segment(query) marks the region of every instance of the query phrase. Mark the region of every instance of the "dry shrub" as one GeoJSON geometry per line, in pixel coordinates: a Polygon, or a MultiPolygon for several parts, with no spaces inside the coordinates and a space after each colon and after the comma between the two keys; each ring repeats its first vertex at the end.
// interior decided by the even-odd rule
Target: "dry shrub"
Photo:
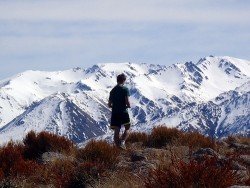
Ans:
{"type": "Polygon", "coordinates": [[[20,176],[29,177],[34,175],[37,171],[37,170],[41,168],[41,165],[40,165],[34,161],[29,160],[27,161],[24,160],[17,162],[13,168],[12,167],[12,171],[11,175],[16,177],[20,176]]]}
{"type": "Polygon", "coordinates": [[[98,179],[100,175],[105,169],[103,169],[102,165],[98,164],[99,163],[87,162],[82,162],[84,163],[80,163],[77,169],[78,172],[83,173],[84,173],[89,176],[95,179],[98,179]]]}
{"type": "Polygon", "coordinates": [[[231,135],[233,136],[229,136],[224,140],[228,145],[229,143],[229,145],[228,149],[229,148],[233,150],[231,153],[231,154],[236,155],[250,155],[250,149],[249,151],[250,143],[250,138],[245,137],[241,136],[237,136],[231,135]]]}
{"type": "Polygon", "coordinates": [[[239,142],[238,138],[235,136],[227,136],[229,137],[225,138],[225,142],[229,144],[231,144],[239,142]]]}
{"type": "Polygon", "coordinates": [[[214,149],[215,147],[215,142],[209,137],[207,137],[197,132],[187,132],[183,134],[182,135],[179,141],[180,141],[181,145],[190,146],[188,147],[194,149],[203,148],[210,148],[214,149]]]}
{"type": "Polygon", "coordinates": [[[230,156],[234,154],[235,153],[234,149],[229,147],[226,145],[222,143],[222,144],[219,142],[217,142],[216,145],[216,151],[221,155],[226,156],[230,156]]]}
{"type": "Polygon", "coordinates": [[[146,133],[142,132],[131,132],[129,135],[128,139],[125,141],[128,143],[133,143],[138,142],[147,143],[148,141],[148,135],[146,133]]]}
{"type": "Polygon", "coordinates": [[[148,144],[147,144],[148,146],[160,148],[161,147],[166,146],[166,144],[172,144],[176,142],[183,134],[181,131],[176,128],[170,128],[162,126],[157,126],[159,127],[154,127],[150,135],[149,134],[148,144]]]}
{"type": "Polygon", "coordinates": [[[105,141],[102,140],[100,141],[91,140],[83,149],[79,149],[77,157],[80,161],[84,161],[88,162],[97,163],[104,166],[106,168],[113,168],[117,164],[120,151],[117,147],[111,145],[105,141]]]}
{"type": "Polygon", "coordinates": [[[28,161],[24,160],[23,155],[24,149],[23,145],[19,144],[14,144],[16,143],[9,142],[6,146],[2,147],[0,151],[0,162],[1,176],[4,177],[12,177],[25,176],[29,176],[35,173],[35,172],[40,166],[36,163],[33,161],[28,161]]]}
{"type": "Polygon", "coordinates": [[[52,162],[45,165],[43,169],[37,172],[39,175],[40,176],[33,177],[32,180],[34,182],[37,184],[49,185],[50,184],[54,185],[56,187],[65,187],[71,179],[73,176],[77,165],[73,162],[69,160],[56,160],[52,162]]]}
{"type": "Polygon", "coordinates": [[[76,187],[86,187],[86,185],[90,185],[92,186],[95,184],[96,180],[100,178],[100,175],[103,171],[102,166],[96,163],[86,162],[80,164],[79,165],[75,170],[73,175],[70,180],[67,184],[67,187],[73,188],[76,187]]]}
{"type": "Polygon", "coordinates": [[[4,178],[4,173],[1,167],[0,170],[0,180],[1,182],[4,178]]]}
{"type": "Polygon", "coordinates": [[[230,135],[232,136],[227,136],[229,137],[225,138],[225,142],[227,142],[229,144],[238,143],[248,145],[250,145],[250,138],[246,136],[245,137],[243,136],[230,135]]]}
{"type": "Polygon", "coordinates": [[[239,143],[241,144],[250,145],[250,138],[249,137],[239,136],[228,136],[225,140],[228,144],[239,143]]]}
{"type": "Polygon", "coordinates": [[[44,168],[37,172],[38,175],[29,178],[29,181],[36,185],[45,185],[47,186],[52,185],[56,187],[64,187],[68,188],[81,187],[85,187],[88,185],[93,185],[98,177],[99,177],[99,173],[102,169],[97,165],[99,164],[91,163],[81,163],[79,164],[75,162],[68,160],[56,160],[44,166],[44,168]]]}
{"type": "Polygon", "coordinates": [[[229,170],[231,166],[230,161],[220,163],[216,158],[212,158],[206,157],[203,161],[199,162],[192,160],[187,163],[180,161],[176,163],[168,169],[163,169],[160,167],[155,170],[153,170],[145,180],[145,187],[149,188],[158,187],[228,187],[237,184],[240,180],[240,178],[236,171],[229,170]]]}
{"type": "Polygon", "coordinates": [[[245,181],[245,185],[248,186],[250,186],[250,175],[249,178],[245,181]]]}
{"type": "Polygon", "coordinates": [[[30,159],[36,159],[40,157],[45,152],[51,151],[58,152],[69,153],[74,149],[74,145],[73,142],[68,139],[64,137],[60,136],[47,132],[42,132],[38,133],[38,134],[32,131],[26,135],[26,136],[23,141],[25,148],[24,154],[25,158],[30,159]]]}
{"type": "Polygon", "coordinates": [[[21,185],[20,187],[20,182],[16,179],[10,178],[6,178],[0,181],[0,187],[3,188],[13,188],[22,187],[21,185]]]}
{"type": "Polygon", "coordinates": [[[121,171],[110,172],[110,173],[106,175],[108,176],[104,178],[99,182],[100,183],[95,185],[96,188],[143,188],[144,186],[143,178],[140,178],[137,174],[130,172],[121,170],[121,171]]]}
{"type": "Polygon", "coordinates": [[[23,149],[22,145],[15,144],[11,142],[10,141],[7,145],[2,148],[1,147],[0,156],[0,167],[4,175],[7,176],[11,175],[13,167],[15,167],[17,163],[23,161],[22,152],[23,154],[23,149]]]}
{"type": "Polygon", "coordinates": [[[250,145],[250,138],[248,137],[238,137],[239,141],[241,144],[250,145]]]}

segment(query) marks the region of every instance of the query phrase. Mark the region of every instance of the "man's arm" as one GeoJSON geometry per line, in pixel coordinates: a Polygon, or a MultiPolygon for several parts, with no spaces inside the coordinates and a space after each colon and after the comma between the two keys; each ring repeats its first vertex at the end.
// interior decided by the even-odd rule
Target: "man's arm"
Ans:
{"type": "Polygon", "coordinates": [[[126,104],[127,108],[131,108],[129,98],[129,96],[126,96],[125,99],[126,104]]]}
{"type": "Polygon", "coordinates": [[[112,98],[113,94],[112,93],[112,89],[109,96],[108,107],[111,108],[112,108],[112,98]]]}
{"type": "Polygon", "coordinates": [[[110,108],[112,108],[112,103],[109,99],[108,106],[110,108]]]}
{"type": "Polygon", "coordinates": [[[127,108],[131,108],[129,98],[130,94],[128,88],[126,88],[125,100],[126,106],[127,108]]]}

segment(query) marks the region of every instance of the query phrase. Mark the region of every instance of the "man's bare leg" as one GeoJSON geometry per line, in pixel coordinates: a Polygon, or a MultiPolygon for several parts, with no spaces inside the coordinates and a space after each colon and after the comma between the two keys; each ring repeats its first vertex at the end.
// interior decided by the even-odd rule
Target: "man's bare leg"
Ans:
{"type": "Polygon", "coordinates": [[[122,135],[122,136],[121,140],[125,142],[127,139],[129,135],[129,130],[130,126],[125,126],[125,129],[122,135]]]}
{"type": "Polygon", "coordinates": [[[116,146],[119,147],[120,145],[120,127],[115,127],[114,132],[114,141],[116,146]]]}
{"type": "Polygon", "coordinates": [[[128,137],[129,127],[129,126],[125,126],[125,129],[122,135],[121,140],[120,148],[124,149],[125,151],[126,149],[125,141],[127,140],[128,137]]]}

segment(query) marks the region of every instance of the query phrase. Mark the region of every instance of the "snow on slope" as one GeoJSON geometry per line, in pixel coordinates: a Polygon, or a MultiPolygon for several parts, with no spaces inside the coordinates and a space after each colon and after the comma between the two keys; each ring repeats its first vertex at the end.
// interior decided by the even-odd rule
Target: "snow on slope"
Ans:
{"type": "MultiPolygon", "coordinates": [[[[53,132],[59,135],[64,135],[73,140],[77,142],[88,139],[107,132],[107,119],[97,119],[100,121],[93,120],[88,111],[84,111],[75,104],[66,93],[57,93],[45,98],[41,101],[34,104],[26,111],[11,122],[2,128],[0,136],[1,143],[7,141],[11,139],[14,140],[21,140],[29,131],[33,130],[37,132],[44,131],[42,130],[53,132]]],[[[97,108],[98,106],[101,111],[101,107],[96,104],[97,108]]],[[[88,100],[92,103],[91,99],[88,100]]]]}
{"type": "Polygon", "coordinates": [[[249,136],[250,136],[250,89],[249,91],[250,86],[250,82],[248,82],[232,91],[227,92],[222,94],[217,97],[216,96],[215,102],[223,108],[221,108],[222,112],[222,115],[220,120],[219,125],[217,128],[217,133],[221,135],[221,136],[225,136],[231,133],[232,132],[239,134],[243,134],[249,136]]]}
{"type": "Polygon", "coordinates": [[[207,94],[207,99],[209,99],[213,98],[217,96],[221,93],[230,90],[232,90],[248,81],[250,78],[250,61],[245,61],[234,58],[228,57],[208,57],[201,59],[197,64],[197,65],[207,77],[208,78],[205,83],[204,81],[201,85],[200,89],[202,93],[207,94]]]}
{"type": "Polygon", "coordinates": [[[31,71],[26,71],[0,83],[0,127],[1,127],[9,122],[14,118],[24,112],[33,102],[37,102],[50,95],[59,91],[62,92],[71,92],[71,88],[73,87],[75,82],[81,79],[84,75],[84,71],[81,69],[70,69],[72,70],[53,72],[31,71]]]}
{"type": "Polygon", "coordinates": [[[127,85],[130,89],[132,106],[131,113],[135,130],[148,130],[154,125],[163,123],[186,130],[198,130],[202,133],[219,137],[234,132],[236,126],[240,127],[237,131],[245,132],[249,131],[249,105],[248,98],[250,75],[250,62],[230,57],[204,57],[197,63],[190,62],[174,64],[168,67],[159,65],[124,63],[117,64],[113,63],[95,65],[87,69],[76,68],[64,71],[53,72],[27,71],[0,82],[0,142],[14,138],[21,139],[26,132],[32,129],[37,131],[46,130],[67,136],[77,142],[83,141],[92,137],[103,135],[109,132],[108,127],[110,111],[107,107],[107,103],[109,92],[116,83],[116,75],[123,72],[128,76],[127,85]],[[220,95],[227,95],[228,104],[215,99],[220,95]],[[236,98],[230,94],[235,90],[239,93],[236,98]],[[236,122],[241,117],[242,126],[238,126],[236,122]],[[225,110],[230,106],[231,114],[225,110]],[[235,103],[243,104],[238,107],[235,103]]]}

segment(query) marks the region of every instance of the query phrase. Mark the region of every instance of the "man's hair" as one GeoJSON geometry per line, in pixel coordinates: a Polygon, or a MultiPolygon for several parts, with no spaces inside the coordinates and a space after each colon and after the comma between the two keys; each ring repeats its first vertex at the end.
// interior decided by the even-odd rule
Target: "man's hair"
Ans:
{"type": "Polygon", "coordinates": [[[117,78],[117,83],[119,84],[123,84],[125,82],[126,78],[125,74],[121,73],[123,74],[118,75],[117,78]]]}

